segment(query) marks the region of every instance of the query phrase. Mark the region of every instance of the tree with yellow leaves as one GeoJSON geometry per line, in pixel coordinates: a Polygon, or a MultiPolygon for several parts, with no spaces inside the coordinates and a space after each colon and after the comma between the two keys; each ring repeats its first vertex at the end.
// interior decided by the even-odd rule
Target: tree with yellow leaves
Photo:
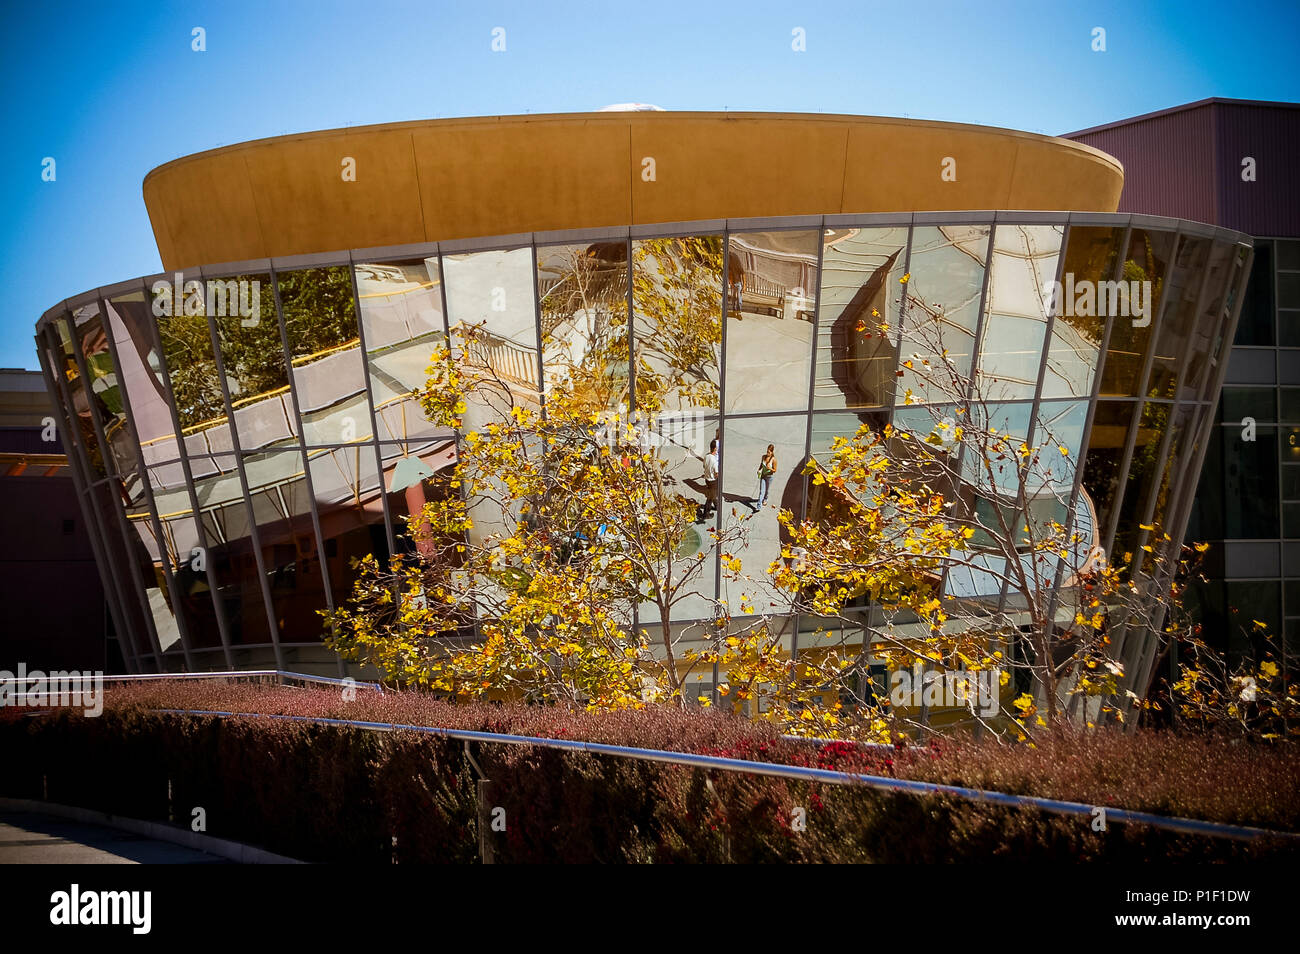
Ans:
{"type": "MultiPolygon", "coordinates": [[[[930,705],[902,705],[891,690],[921,678],[927,693],[904,694],[908,703],[946,685],[971,685],[997,678],[992,700],[969,699],[970,721],[1023,739],[1042,727],[1122,720],[1138,695],[1127,682],[1118,646],[1136,631],[1160,639],[1165,599],[1153,598],[1153,582],[1172,577],[1171,540],[1152,526],[1143,561],[1110,560],[1098,544],[1095,512],[1085,490],[1075,484],[1081,425],[1063,419],[1081,405],[1050,406],[1005,399],[1004,383],[984,373],[973,375],[944,346],[942,321],[907,328],[898,376],[902,382],[891,424],[862,427],[854,437],[837,439],[828,462],[808,464],[814,485],[828,488],[827,502],[801,522],[783,514],[799,559],[772,567],[777,584],[796,595],[800,611],[851,624],[860,631],[858,681],[845,680],[842,689],[857,703],[887,714],[895,731],[924,731],[934,714],[930,705]],[[882,538],[913,552],[920,577],[881,576],[881,563],[895,557],[882,538]],[[889,687],[873,685],[864,676],[868,661],[887,667],[889,687]],[[849,609],[865,602],[876,608],[869,617],[849,609]]],[[[864,330],[892,337],[889,327],[864,330]]]]}

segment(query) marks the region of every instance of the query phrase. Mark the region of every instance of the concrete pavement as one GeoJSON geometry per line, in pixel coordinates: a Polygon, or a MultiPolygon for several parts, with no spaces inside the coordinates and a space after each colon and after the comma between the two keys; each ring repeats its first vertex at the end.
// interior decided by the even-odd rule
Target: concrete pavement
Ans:
{"type": "Polygon", "coordinates": [[[175,844],[152,839],[126,831],[30,812],[0,812],[0,864],[215,864],[232,863],[223,858],[175,844]]]}

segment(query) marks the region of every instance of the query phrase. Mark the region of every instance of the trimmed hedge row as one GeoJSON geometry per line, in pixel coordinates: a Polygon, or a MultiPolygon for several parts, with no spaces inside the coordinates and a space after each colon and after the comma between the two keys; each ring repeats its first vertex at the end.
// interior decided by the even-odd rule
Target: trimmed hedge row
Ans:
{"type": "MultiPolygon", "coordinates": [[[[1140,825],[1111,825],[1106,832],[1093,832],[1088,820],[949,798],[886,793],[864,787],[815,784],[531,747],[473,743],[472,754],[491,780],[486,809],[504,823],[504,831],[486,831],[496,862],[924,862],[1010,860],[1195,861],[1295,857],[1296,845],[1277,839],[1243,841],[1178,834],[1140,825]],[[806,815],[806,831],[795,830],[796,807],[806,815]]],[[[386,733],[263,719],[224,719],[156,713],[128,704],[91,719],[66,711],[0,722],[0,745],[8,769],[0,779],[2,794],[83,806],[116,814],[188,825],[194,807],[205,809],[208,833],[312,862],[473,862],[479,857],[479,813],[475,777],[460,741],[409,732],[386,733]]]]}

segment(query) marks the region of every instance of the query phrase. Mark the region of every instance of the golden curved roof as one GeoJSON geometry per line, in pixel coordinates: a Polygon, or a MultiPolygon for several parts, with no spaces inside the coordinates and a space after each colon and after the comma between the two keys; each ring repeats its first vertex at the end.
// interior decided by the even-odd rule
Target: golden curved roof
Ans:
{"type": "Polygon", "coordinates": [[[325,251],[576,228],[783,215],[998,209],[1114,212],[1124,183],[1120,162],[1095,148],[1057,138],[975,125],[847,115],[638,111],[443,119],[337,129],[252,141],[183,157],[153,169],[144,179],[144,197],[165,269],[325,251]],[[955,182],[940,177],[948,158],[955,160],[955,182]],[[356,181],[346,181],[342,171],[350,158],[356,181]],[[648,178],[646,158],[653,159],[653,179],[648,178]]]}

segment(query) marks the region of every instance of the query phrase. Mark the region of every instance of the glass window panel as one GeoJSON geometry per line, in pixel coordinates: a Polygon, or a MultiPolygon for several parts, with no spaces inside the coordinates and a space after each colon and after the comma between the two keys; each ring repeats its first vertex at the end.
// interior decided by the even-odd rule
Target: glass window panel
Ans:
{"type": "Polygon", "coordinates": [[[776,517],[780,509],[788,509],[798,518],[801,514],[805,479],[803,469],[807,419],[806,415],[728,419],[722,443],[726,450],[723,465],[723,531],[743,526],[743,545],[728,551],[741,559],[747,580],[734,580],[724,571],[721,591],[731,613],[740,613],[742,599],[750,601],[759,612],[776,612],[770,604],[783,605],[780,594],[771,587],[767,568],[780,557],[781,548],[791,541],[776,517]]]}
{"type": "Polygon", "coordinates": [[[1185,236],[1179,244],[1176,260],[1161,295],[1166,301],[1160,318],[1147,396],[1172,399],[1176,397],[1187,346],[1195,331],[1199,315],[1197,308],[1212,244],[1208,239],[1185,236]]]}
{"type": "Polygon", "coordinates": [[[204,287],[199,281],[185,281],[183,296],[178,294],[170,315],[157,316],[157,321],[164,361],[170,380],[176,413],[184,436],[200,434],[212,428],[228,427],[207,317],[204,287]]]}
{"type": "Polygon", "coordinates": [[[1277,264],[1278,269],[1293,270],[1300,270],[1300,241],[1292,240],[1281,240],[1276,242],[1277,264]]]}
{"type": "MultiPolygon", "coordinates": [[[[273,488],[277,478],[286,479],[296,471],[300,481],[301,457],[296,451],[273,454],[246,455],[243,460],[254,510],[250,513],[245,503],[234,453],[212,454],[212,466],[201,478],[195,473],[195,489],[208,542],[211,576],[216,582],[226,616],[232,643],[239,645],[265,645],[272,641],[252,533],[253,521],[257,520],[264,567],[269,577],[275,578],[268,555],[272,544],[265,538],[275,533],[274,521],[280,516],[276,511],[259,510],[259,502],[273,488]],[[268,480],[268,463],[277,460],[282,465],[276,476],[268,480]]],[[[316,608],[325,606],[323,599],[316,608]]]]}
{"type": "Polygon", "coordinates": [[[153,317],[149,301],[142,289],[125,293],[106,302],[106,317],[120,364],[120,384],[131,407],[131,422],[141,447],[141,458],[148,465],[152,475],[154,466],[179,459],[179,449],[169,406],[163,386],[160,358],[152,338],[153,317]]]}
{"type": "Polygon", "coordinates": [[[431,355],[445,343],[441,280],[437,257],[386,263],[358,264],[354,268],[367,355],[366,360],[381,440],[399,440],[424,437],[438,430],[427,419],[415,394],[425,386],[431,355]]]}
{"type": "Polygon", "coordinates": [[[1300,274],[1280,273],[1277,276],[1277,301],[1279,309],[1287,308],[1292,309],[1300,308],[1300,274]]]}
{"type": "Polygon", "coordinates": [[[1052,296],[1052,283],[1056,278],[1063,226],[998,226],[995,233],[977,382],[979,395],[985,400],[1006,400],[1031,397],[1036,391],[1046,331],[1047,312],[1052,296]]]}
{"type": "Polygon", "coordinates": [[[1278,389],[1280,404],[1280,416],[1282,421],[1300,423],[1300,388],[1284,388],[1278,389]]]}
{"type": "Polygon", "coordinates": [[[1300,612],[1300,580],[1288,580],[1283,583],[1286,606],[1286,613],[1288,617],[1292,617],[1300,612]]]}
{"type": "Polygon", "coordinates": [[[364,364],[360,348],[350,269],[340,266],[279,273],[276,277],[291,361],[294,390],[302,420],[304,441],[309,445],[347,444],[373,437],[364,364]]]}
{"type": "Polygon", "coordinates": [[[1185,538],[1186,543],[1222,540],[1225,536],[1224,523],[1225,515],[1224,466],[1223,447],[1225,440],[1236,439],[1238,433],[1232,429],[1215,427],[1211,431],[1204,461],[1197,486],[1185,538]]]}
{"type": "Polygon", "coordinates": [[[1207,372],[1216,356],[1229,314],[1227,304],[1230,291],[1239,281],[1240,270],[1244,265],[1245,252],[1239,247],[1222,243],[1213,243],[1207,266],[1209,273],[1206,289],[1206,297],[1189,349],[1188,369],[1177,396],[1180,400],[1192,400],[1198,398],[1207,372]]]}
{"type": "Polygon", "coordinates": [[[562,385],[578,400],[590,406],[591,411],[625,409],[629,400],[628,347],[628,242],[622,240],[589,244],[537,248],[537,276],[545,384],[548,394],[562,385]]]}
{"type": "Polygon", "coordinates": [[[457,460],[455,439],[438,438],[404,444],[380,444],[384,488],[386,492],[398,553],[415,553],[418,548],[406,521],[411,516],[419,513],[425,504],[457,491],[449,487],[447,479],[457,460]]]}
{"type": "MultiPolygon", "coordinates": [[[[918,441],[927,441],[933,436],[943,442],[939,445],[929,444],[928,451],[935,459],[935,463],[925,468],[925,479],[929,487],[951,500],[959,500],[966,504],[971,503],[972,493],[969,483],[961,480],[954,484],[960,473],[957,458],[962,444],[956,438],[956,426],[967,418],[957,414],[955,405],[930,404],[896,408],[891,423],[896,430],[906,432],[918,441]],[[940,453],[940,448],[947,451],[946,455],[940,453]]],[[[903,452],[918,445],[895,439],[894,453],[903,452]]]]}
{"type": "MultiPolygon", "coordinates": [[[[1300,462],[1295,463],[1283,463],[1281,469],[1282,491],[1282,499],[1290,501],[1300,501],[1300,462]]],[[[1289,448],[1282,458],[1290,457],[1289,448]]]]}
{"type": "MultiPolygon", "coordinates": [[[[991,438],[999,443],[1003,441],[1014,450],[1029,440],[1032,402],[1013,402],[971,407],[972,427],[990,434],[991,438]]],[[[999,493],[1014,495],[1019,485],[1019,456],[1003,455],[994,444],[987,453],[976,452],[973,442],[967,441],[967,449],[963,459],[963,479],[973,487],[983,490],[992,482],[999,493]]]]}
{"type": "Polygon", "coordinates": [[[1229,631],[1229,666],[1236,666],[1237,659],[1233,659],[1252,652],[1252,644],[1247,634],[1253,629],[1251,621],[1256,620],[1264,623],[1272,634],[1281,633],[1281,581],[1228,581],[1227,592],[1229,631]]]}
{"type": "MultiPolygon", "coordinates": [[[[678,548],[673,568],[674,577],[679,580],[689,577],[682,591],[685,595],[671,609],[672,620],[710,619],[714,616],[716,571],[716,546],[711,532],[715,524],[715,514],[706,512],[706,503],[713,497],[717,510],[725,510],[731,505],[722,499],[720,484],[711,488],[705,478],[705,461],[713,441],[717,441],[719,467],[724,471],[729,460],[718,420],[693,414],[675,417],[661,416],[649,436],[649,449],[666,463],[666,486],[697,505],[697,520],[689,529],[678,548]]],[[[639,612],[640,626],[649,628],[653,639],[659,637],[655,627],[660,621],[657,608],[652,603],[642,603],[639,612]]]]}
{"type": "Polygon", "coordinates": [[[1133,402],[1098,402],[1089,436],[1084,465],[1083,487],[1098,515],[1098,523],[1103,529],[1107,527],[1120,495],[1119,474],[1126,442],[1134,411],[1133,402]]]}
{"type": "Polygon", "coordinates": [[[155,651],[149,624],[146,588],[148,577],[143,571],[141,558],[146,556],[136,545],[136,539],[125,524],[120,507],[118,481],[110,476],[108,480],[94,484],[87,491],[85,501],[95,513],[91,532],[97,533],[104,560],[117,578],[121,600],[118,607],[123,616],[119,639],[137,654],[151,654],[155,651]]]}
{"type": "Polygon", "coordinates": [[[1090,295],[1086,290],[1096,288],[1111,277],[1124,230],[1118,228],[1071,226],[1055,308],[1056,314],[1048,347],[1047,365],[1042,394],[1043,398],[1087,396],[1091,393],[1107,318],[1097,308],[1095,292],[1090,295]]]}
{"type": "Polygon", "coordinates": [[[1277,316],[1279,331],[1279,345],[1285,347],[1300,347],[1300,310],[1278,310],[1277,316]]]}
{"type": "Polygon", "coordinates": [[[1270,346],[1275,343],[1274,330],[1273,267],[1271,242],[1256,241],[1254,247],[1255,254],[1234,341],[1235,345],[1258,346],[1270,346]]]}
{"type": "MultiPolygon", "coordinates": [[[[136,563],[138,575],[143,582],[146,598],[162,650],[166,652],[181,650],[180,633],[177,615],[164,571],[164,554],[166,542],[159,539],[145,492],[146,484],[138,468],[122,475],[115,489],[123,503],[133,559],[136,563]]],[[[168,553],[167,570],[175,564],[168,553]]]]}
{"type": "Polygon", "coordinates": [[[315,611],[327,605],[315,535],[311,520],[310,496],[307,490],[301,453],[296,450],[279,450],[243,456],[242,461],[253,507],[278,637],[282,643],[310,642],[321,637],[321,622],[315,611]]]}
{"type": "Polygon", "coordinates": [[[1033,438],[1034,447],[1040,448],[1039,464],[1033,471],[1033,489],[1035,493],[1068,496],[1072,491],[1077,466],[1082,457],[1083,440],[1088,408],[1088,401],[1044,401],[1039,406],[1033,438]]]}
{"type": "Polygon", "coordinates": [[[475,375],[496,383],[492,387],[478,386],[468,394],[469,412],[463,416],[466,430],[478,429],[512,405],[537,406],[541,402],[538,390],[538,350],[532,249],[524,248],[443,256],[443,269],[449,321],[458,357],[475,375]],[[463,329],[478,328],[467,350],[463,329]]]}
{"type": "MultiPolygon", "coordinates": [[[[1246,418],[1250,418],[1259,423],[1273,423],[1275,419],[1274,400],[1277,389],[1270,387],[1238,387],[1226,386],[1222,389],[1221,406],[1221,420],[1226,424],[1239,424],[1246,418]]],[[[1296,391],[1300,389],[1282,389],[1296,391]]]]}
{"type": "Polygon", "coordinates": [[[1300,503],[1293,503],[1289,502],[1282,504],[1282,537],[1289,540],[1300,538],[1300,503]]]}
{"type": "Polygon", "coordinates": [[[310,452],[310,474],[325,547],[328,573],[336,601],[341,602],[347,598],[357,577],[357,570],[349,565],[352,559],[371,553],[385,566],[389,555],[383,509],[383,496],[386,490],[380,478],[373,448],[367,444],[310,452]]]}
{"type": "Polygon", "coordinates": [[[196,551],[199,546],[197,527],[192,511],[186,510],[172,513],[164,512],[162,522],[166,551],[172,563],[172,573],[180,604],[180,612],[186,620],[191,648],[214,648],[222,645],[220,632],[213,608],[208,568],[209,564],[203,564],[203,569],[197,568],[196,551]]]}
{"type": "Polygon", "coordinates": [[[1153,483],[1160,479],[1160,453],[1162,440],[1166,430],[1172,426],[1176,428],[1175,439],[1181,439],[1182,414],[1175,417],[1173,405],[1147,402],[1143,406],[1137,429],[1137,435],[1126,483],[1123,489],[1113,551],[1120,559],[1134,552],[1148,496],[1153,483]]]}
{"type": "Polygon", "coordinates": [[[903,393],[912,392],[913,400],[922,403],[952,402],[962,395],[970,373],[991,228],[986,225],[957,225],[953,226],[918,226],[913,230],[908,282],[902,285],[907,299],[901,322],[901,360],[913,362],[911,370],[905,367],[898,386],[903,393]],[[941,369],[941,356],[945,352],[958,381],[941,369]]]}
{"type": "Polygon", "coordinates": [[[85,449],[92,479],[104,477],[110,465],[95,432],[96,422],[102,425],[107,422],[111,414],[94,393],[88,389],[78,367],[70,314],[51,324],[57,343],[57,352],[50,352],[53,363],[52,372],[62,377],[71,402],[71,411],[79,445],[85,449]]]}
{"type": "Polygon", "coordinates": [[[94,408],[107,444],[111,471],[121,474],[137,470],[138,446],[126,415],[123,395],[109,345],[108,335],[98,303],[91,303],[74,310],[72,315],[75,344],[80,353],[89,379],[87,397],[94,408]]]}
{"type": "Polygon", "coordinates": [[[830,229],[825,233],[817,332],[817,361],[813,408],[821,409],[891,407],[894,402],[898,351],[893,332],[882,335],[879,325],[886,322],[890,329],[898,329],[906,261],[907,227],[874,229],[830,229]]]}
{"type": "MultiPolygon", "coordinates": [[[[868,425],[872,431],[881,432],[890,421],[890,413],[886,410],[860,413],[820,413],[812,416],[811,431],[811,457],[824,465],[829,461],[836,437],[851,438],[863,424],[868,425]]],[[[933,412],[928,408],[917,408],[914,412],[928,416],[933,412]]],[[[904,426],[900,420],[896,426],[904,426]]],[[[904,412],[900,408],[899,415],[904,412]]]]}
{"type": "Polygon", "coordinates": [[[1157,528],[1156,533],[1167,532],[1166,520],[1169,516],[1169,508],[1172,502],[1176,476],[1188,465],[1196,450],[1194,436],[1189,430],[1189,423],[1193,415],[1193,407],[1179,404],[1173,412],[1167,455],[1159,480],[1152,515],[1152,524],[1157,528]]]}
{"type": "Polygon", "coordinates": [[[721,236],[704,235],[633,241],[632,246],[633,270],[633,368],[636,408],[649,413],[670,412],[716,412],[719,406],[723,256],[721,236]]]}
{"type": "Polygon", "coordinates": [[[1114,314],[1100,393],[1104,395],[1137,395],[1146,355],[1150,347],[1154,315],[1159,313],[1163,286],[1176,234],[1169,232],[1134,228],[1131,233],[1119,285],[1097,289],[1097,307],[1114,314]],[[1134,288],[1143,307],[1139,308],[1134,303],[1134,288]]]}
{"type": "Polygon", "coordinates": [[[1281,458],[1282,462],[1300,463],[1300,427],[1289,425],[1279,429],[1281,448],[1281,458]]]}
{"type": "Polygon", "coordinates": [[[728,262],[728,315],[726,333],[726,408],[729,413],[803,409],[807,405],[817,281],[818,232],[814,231],[737,233],[730,236],[728,262]]]}
{"type": "Polygon", "coordinates": [[[216,294],[218,287],[226,290],[228,299],[241,299],[240,308],[227,307],[223,316],[219,307],[213,307],[222,359],[241,448],[245,452],[294,443],[297,434],[282,343],[269,274],[262,273],[208,281],[208,287],[216,294]]]}

